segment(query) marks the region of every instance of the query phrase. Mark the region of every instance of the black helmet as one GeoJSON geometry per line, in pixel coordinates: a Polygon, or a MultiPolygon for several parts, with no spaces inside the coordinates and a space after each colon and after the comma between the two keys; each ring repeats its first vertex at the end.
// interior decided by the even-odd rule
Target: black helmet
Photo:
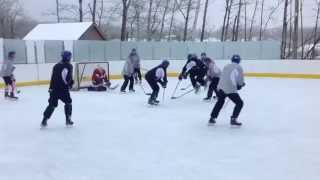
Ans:
{"type": "Polygon", "coordinates": [[[170,64],[171,63],[167,60],[163,60],[161,64],[161,66],[164,66],[162,67],[167,68],[170,64]]]}
{"type": "Polygon", "coordinates": [[[72,55],[73,54],[69,51],[63,51],[61,57],[62,55],[62,61],[68,63],[66,62],[70,62],[72,55]]]}
{"type": "Polygon", "coordinates": [[[8,54],[9,59],[10,58],[13,58],[15,56],[16,52],[14,51],[10,51],[8,54]]]}
{"type": "Polygon", "coordinates": [[[235,54],[235,55],[232,56],[231,60],[234,64],[235,63],[239,64],[241,60],[241,59],[240,55],[235,54]]]}

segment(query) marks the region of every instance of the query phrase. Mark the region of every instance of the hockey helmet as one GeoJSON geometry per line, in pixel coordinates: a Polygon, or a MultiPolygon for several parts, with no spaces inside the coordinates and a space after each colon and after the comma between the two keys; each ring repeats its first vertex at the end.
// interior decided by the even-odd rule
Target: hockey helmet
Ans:
{"type": "Polygon", "coordinates": [[[239,64],[241,62],[241,58],[240,55],[236,55],[238,54],[234,55],[233,55],[231,59],[232,62],[235,63],[239,64]]]}
{"type": "Polygon", "coordinates": [[[72,55],[73,54],[69,51],[63,51],[62,54],[62,61],[65,62],[70,62],[72,55]]]}
{"type": "Polygon", "coordinates": [[[171,63],[167,60],[163,60],[161,64],[164,68],[168,68],[168,67],[170,64],[171,63]]]}

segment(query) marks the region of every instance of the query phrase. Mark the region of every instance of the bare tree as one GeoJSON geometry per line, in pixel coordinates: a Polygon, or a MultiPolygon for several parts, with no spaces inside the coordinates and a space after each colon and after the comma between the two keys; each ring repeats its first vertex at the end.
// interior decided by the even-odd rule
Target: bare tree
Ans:
{"type": "Polygon", "coordinates": [[[171,39],[172,28],[173,26],[174,17],[177,7],[176,9],[177,5],[177,0],[173,0],[173,4],[174,2],[173,7],[171,13],[171,17],[169,29],[168,36],[168,41],[172,40],[171,39]]]}
{"type": "MultiPolygon", "coordinates": [[[[97,11],[96,13],[97,9],[97,0],[93,0],[93,3],[92,8],[90,2],[88,5],[92,19],[92,22],[95,23],[96,23],[96,19],[97,11]]],[[[102,2],[104,1],[102,0],[101,0],[102,2]]]]}
{"type": "Polygon", "coordinates": [[[204,39],[204,37],[205,30],[206,24],[207,12],[209,1],[210,0],[206,0],[205,5],[203,19],[202,27],[201,34],[201,38],[200,39],[202,43],[204,39]]]}
{"type": "Polygon", "coordinates": [[[244,8],[245,12],[244,19],[245,17],[244,22],[244,40],[247,41],[247,7],[248,3],[247,0],[244,0],[244,8]]]}
{"type": "Polygon", "coordinates": [[[234,0],[230,0],[229,6],[227,12],[228,13],[227,16],[227,20],[225,30],[224,38],[223,42],[224,41],[228,39],[229,28],[230,24],[231,13],[231,10],[233,6],[234,0]]]}
{"type": "Polygon", "coordinates": [[[261,42],[262,38],[263,28],[263,24],[264,10],[265,0],[262,0],[261,3],[261,7],[260,22],[260,28],[259,39],[261,42]]]}
{"type": "Polygon", "coordinates": [[[79,19],[80,17],[79,21],[82,22],[83,22],[83,0],[79,0],[79,19]]]}
{"type": "Polygon", "coordinates": [[[57,22],[60,23],[60,5],[59,0],[56,0],[56,10],[57,22]]]}
{"type": "Polygon", "coordinates": [[[289,24],[290,22],[289,27],[289,41],[288,50],[289,48],[287,55],[288,53],[287,57],[291,57],[288,55],[291,53],[292,49],[292,33],[293,21],[292,23],[293,17],[293,0],[290,0],[290,17],[289,24]]]}
{"type": "Polygon", "coordinates": [[[166,5],[165,3],[164,11],[162,16],[161,25],[160,33],[159,40],[161,40],[163,36],[163,32],[165,23],[165,21],[169,7],[170,0],[166,0],[166,5]]]}
{"type": "Polygon", "coordinates": [[[185,24],[184,28],[183,41],[186,41],[187,40],[188,26],[190,13],[192,2],[192,0],[189,0],[188,2],[186,15],[185,18],[185,24]]]}
{"type": "Polygon", "coordinates": [[[296,59],[297,59],[298,55],[298,44],[299,28],[299,0],[295,0],[295,4],[294,21],[294,25],[293,42],[293,58],[296,59]]]}
{"type": "Polygon", "coordinates": [[[303,0],[300,0],[300,13],[301,29],[301,59],[304,59],[304,53],[305,49],[304,45],[305,47],[304,40],[304,32],[303,17],[303,0]]]}
{"type": "Polygon", "coordinates": [[[0,28],[1,36],[4,38],[15,38],[16,36],[16,23],[18,19],[23,17],[23,9],[21,5],[18,0],[0,0],[0,28]]]}
{"type": "Polygon", "coordinates": [[[287,16],[288,6],[289,0],[285,0],[284,9],[283,21],[282,34],[281,51],[281,59],[285,59],[286,55],[286,51],[287,39],[287,27],[288,23],[287,16]]]}
{"type": "Polygon", "coordinates": [[[191,39],[193,40],[195,38],[196,34],[197,27],[199,14],[201,5],[201,0],[197,0],[197,6],[196,4],[195,14],[194,21],[191,34],[191,39]]]}
{"type": "Polygon", "coordinates": [[[121,41],[125,41],[126,40],[127,30],[127,26],[126,28],[127,24],[128,10],[129,9],[131,2],[131,0],[122,0],[122,6],[123,4],[122,11],[122,19],[121,34],[121,41]]]}
{"type": "Polygon", "coordinates": [[[226,25],[227,22],[226,22],[229,10],[229,6],[230,0],[226,0],[225,12],[223,22],[222,28],[221,39],[220,37],[221,41],[224,41],[226,25]]]}
{"type": "Polygon", "coordinates": [[[276,5],[275,5],[270,8],[270,12],[269,13],[266,17],[267,17],[263,26],[262,37],[263,35],[267,30],[269,24],[275,14],[280,7],[283,2],[283,0],[278,0],[276,5]]]}
{"type": "Polygon", "coordinates": [[[316,55],[316,48],[315,48],[317,44],[318,27],[318,26],[320,14],[320,1],[318,1],[317,4],[317,12],[315,25],[314,30],[314,34],[313,32],[314,38],[313,47],[311,51],[311,58],[314,59],[316,55]]]}
{"type": "Polygon", "coordinates": [[[251,20],[249,34],[249,40],[252,40],[253,36],[253,27],[255,19],[256,13],[258,8],[259,0],[256,0],[255,3],[253,14],[251,20]]]}
{"type": "Polygon", "coordinates": [[[100,5],[99,10],[97,14],[98,18],[98,27],[101,27],[102,19],[104,15],[104,1],[103,0],[99,1],[101,2],[100,5]]]}
{"type": "Polygon", "coordinates": [[[149,0],[149,5],[147,22],[147,37],[149,42],[151,39],[151,24],[152,12],[153,4],[153,0],[149,0]]]}
{"type": "Polygon", "coordinates": [[[238,41],[239,34],[240,20],[242,5],[242,0],[239,0],[238,8],[238,12],[235,20],[236,20],[235,30],[234,32],[234,36],[233,40],[235,41],[238,41]]]}

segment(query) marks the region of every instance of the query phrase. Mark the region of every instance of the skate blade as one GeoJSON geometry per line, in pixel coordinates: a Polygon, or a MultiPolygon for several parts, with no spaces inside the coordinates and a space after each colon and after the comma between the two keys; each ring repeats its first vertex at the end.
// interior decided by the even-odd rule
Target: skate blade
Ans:
{"type": "Polygon", "coordinates": [[[208,123],[209,128],[211,126],[215,126],[217,124],[213,123],[208,123]]]}
{"type": "Polygon", "coordinates": [[[40,130],[46,130],[47,128],[47,126],[40,125],[40,130]]]}
{"type": "Polygon", "coordinates": [[[66,128],[73,128],[74,127],[74,123],[73,125],[67,124],[66,123],[66,128]]]}
{"type": "Polygon", "coordinates": [[[233,129],[238,129],[242,127],[242,125],[230,125],[230,128],[233,129]]]}

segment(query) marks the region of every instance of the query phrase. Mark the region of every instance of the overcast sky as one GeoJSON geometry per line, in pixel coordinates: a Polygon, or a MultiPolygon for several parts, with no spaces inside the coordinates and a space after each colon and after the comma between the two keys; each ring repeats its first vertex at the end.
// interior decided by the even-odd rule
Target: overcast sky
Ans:
{"type": "MultiPolygon", "coordinates": [[[[55,0],[20,0],[24,7],[27,14],[33,18],[39,21],[55,21],[54,17],[45,16],[43,13],[49,10],[55,11],[55,0]]],[[[225,5],[225,0],[209,0],[210,4],[208,15],[208,22],[209,28],[218,27],[216,26],[221,26],[223,18],[224,11],[225,5]]],[[[305,26],[313,26],[315,18],[315,12],[314,8],[315,4],[315,0],[304,0],[304,20],[305,26]]],[[[278,11],[273,20],[270,24],[272,27],[281,25],[282,15],[281,9],[284,8],[282,4],[282,8],[278,11]]],[[[63,3],[73,3],[77,4],[78,0],[59,0],[63,3]]],[[[266,0],[267,7],[273,4],[276,0],[266,0]]],[[[84,0],[86,5],[90,0],[84,0]]],[[[110,1],[120,1],[122,0],[108,0],[110,1]]],[[[201,24],[201,20],[198,23],[199,27],[201,24]]],[[[250,10],[247,11],[251,14],[250,10]]]]}

